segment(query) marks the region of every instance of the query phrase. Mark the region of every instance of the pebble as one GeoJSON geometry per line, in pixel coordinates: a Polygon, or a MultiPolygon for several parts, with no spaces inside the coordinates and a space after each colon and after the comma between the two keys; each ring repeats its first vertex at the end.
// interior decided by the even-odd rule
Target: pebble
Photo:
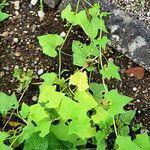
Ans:
{"type": "Polygon", "coordinates": [[[0,73],[0,78],[2,78],[5,74],[2,70],[0,73]]]}
{"type": "Polygon", "coordinates": [[[44,12],[40,10],[39,12],[38,10],[38,15],[41,19],[44,18],[45,13],[44,12]]]}
{"type": "Polygon", "coordinates": [[[15,10],[19,10],[20,8],[20,1],[15,1],[14,4],[14,8],[15,10]]]}
{"type": "Polygon", "coordinates": [[[5,32],[4,32],[1,34],[0,35],[2,37],[7,37],[9,33],[7,31],[5,32]]]}
{"type": "Polygon", "coordinates": [[[31,3],[33,6],[37,4],[38,0],[31,0],[31,3]]]}
{"type": "Polygon", "coordinates": [[[114,63],[114,59],[113,58],[109,58],[108,61],[114,63]]]}
{"type": "Polygon", "coordinates": [[[14,38],[13,41],[16,43],[18,43],[19,39],[18,38],[14,38]]]}
{"type": "Polygon", "coordinates": [[[37,101],[38,100],[37,96],[33,96],[32,99],[33,101],[37,101]]]}
{"type": "Polygon", "coordinates": [[[45,69],[39,69],[37,73],[39,74],[37,75],[39,75],[43,74],[44,70],[45,69]]]}
{"type": "Polygon", "coordinates": [[[60,33],[60,35],[61,37],[65,37],[67,35],[65,34],[67,33],[64,32],[60,33]]]}
{"type": "Polygon", "coordinates": [[[137,91],[137,88],[135,87],[133,87],[133,91],[137,91]]]}

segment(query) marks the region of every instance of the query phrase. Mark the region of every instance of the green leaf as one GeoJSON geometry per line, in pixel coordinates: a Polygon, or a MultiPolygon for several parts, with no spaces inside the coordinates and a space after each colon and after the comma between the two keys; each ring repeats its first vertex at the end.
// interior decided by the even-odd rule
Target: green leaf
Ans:
{"type": "Polygon", "coordinates": [[[43,53],[51,57],[56,57],[57,55],[57,53],[55,49],[58,47],[56,46],[60,46],[64,41],[62,37],[56,34],[46,34],[48,35],[38,36],[38,38],[39,42],[43,50],[43,53]]]}
{"type": "Polygon", "coordinates": [[[88,87],[88,82],[87,75],[85,71],[83,72],[79,71],[75,73],[76,74],[71,75],[69,82],[69,85],[76,85],[78,89],[78,91],[83,91],[87,90],[89,86],[88,87]]]}
{"type": "Polygon", "coordinates": [[[97,45],[98,45],[104,49],[105,49],[107,44],[109,41],[109,39],[105,36],[101,37],[103,38],[99,38],[95,41],[97,45]]]}
{"type": "Polygon", "coordinates": [[[102,108],[102,107],[99,106],[95,108],[96,114],[92,115],[91,119],[95,122],[94,123],[98,124],[105,123],[109,120],[110,117],[107,111],[102,108]]]}
{"type": "Polygon", "coordinates": [[[96,141],[97,149],[98,150],[105,150],[107,146],[107,144],[105,140],[105,133],[102,131],[98,131],[95,136],[97,143],[96,141]]]}
{"type": "Polygon", "coordinates": [[[5,143],[0,143],[0,150],[13,150],[13,148],[11,148],[11,147],[4,144],[5,143]]]}
{"type": "Polygon", "coordinates": [[[128,102],[132,100],[132,98],[125,96],[119,94],[117,90],[112,90],[110,91],[106,93],[105,92],[104,98],[105,96],[105,100],[107,100],[109,104],[107,111],[109,114],[109,115],[113,117],[114,116],[118,114],[124,113],[124,109],[123,108],[128,102]]]}
{"type": "Polygon", "coordinates": [[[123,136],[128,136],[128,135],[130,131],[128,126],[126,125],[124,126],[119,129],[120,131],[120,135],[123,136]]]}
{"type": "Polygon", "coordinates": [[[93,135],[94,137],[96,133],[96,129],[95,127],[91,127],[90,119],[87,117],[85,118],[79,119],[71,121],[69,125],[69,134],[75,134],[79,136],[80,138],[84,140],[84,139],[93,137],[93,135]]]}
{"type": "Polygon", "coordinates": [[[64,21],[65,18],[66,20],[74,25],[75,19],[76,21],[75,17],[75,13],[71,11],[71,5],[70,4],[68,5],[67,6],[61,13],[61,17],[64,21]]]}
{"type": "Polygon", "coordinates": [[[102,99],[103,95],[104,92],[105,94],[105,89],[103,84],[94,83],[90,83],[89,85],[89,89],[92,91],[93,95],[93,96],[98,102],[102,99]]]}
{"type": "Polygon", "coordinates": [[[9,134],[5,132],[1,132],[0,130],[0,143],[2,143],[8,136],[9,138],[9,134]]]}
{"type": "Polygon", "coordinates": [[[141,150],[150,150],[150,138],[147,133],[144,133],[136,135],[136,138],[133,142],[139,146],[141,148],[143,149],[141,150]]]}
{"type": "Polygon", "coordinates": [[[74,101],[68,97],[64,97],[61,103],[60,110],[58,112],[64,121],[67,121],[69,119],[76,119],[78,116],[79,104],[74,101]]]}
{"type": "Polygon", "coordinates": [[[78,111],[78,118],[83,118],[85,116],[86,118],[87,111],[92,110],[90,109],[94,108],[98,106],[98,104],[90,94],[84,91],[80,92],[76,92],[75,95],[74,99],[77,101],[78,101],[79,106],[78,110],[75,111],[78,111]]]}
{"type": "Polygon", "coordinates": [[[36,124],[40,123],[38,122],[46,118],[49,118],[49,115],[48,114],[40,104],[35,104],[31,106],[30,107],[29,119],[33,120],[36,124]]]}
{"type": "Polygon", "coordinates": [[[23,150],[42,150],[40,149],[44,150],[47,150],[48,148],[48,139],[47,138],[43,138],[39,137],[39,134],[37,133],[33,133],[35,134],[31,134],[33,135],[25,142],[23,150]]]}
{"type": "Polygon", "coordinates": [[[27,118],[28,115],[30,111],[30,107],[26,104],[23,102],[21,108],[20,114],[22,118],[27,118]]]}
{"type": "Polygon", "coordinates": [[[0,12],[0,22],[6,19],[11,15],[3,12],[0,12]]]}
{"type": "Polygon", "coordinates": [[[90,45],[82,44],[81,42],[77,41],[73,41],[72,47],[73,53],[73,64],[80,66],[84,66],[88,61],[88,57],[89,58],[92,56],[98,56],[99,54],[99,52],[95,44],[95,43],[92,42],[90,45]]]}
{"type": "Polygon", "coordinates": [[[16,94],[14,94],[10,96],[9,96],[4,93],[0,92],[0,114],[4,115],[5,114],[11,109],[13,109],[17,108],[19,104],[18,105],[17,99],[15,95],[16,94]]]}
{"type": "Polygon", "coordinates": [[[44,81],[44,83],[42,84],[53,85],[55,80],[57,79],[57,75],[53,72],[51,73],[46,73],[40,76],[40,79],[41,77],[44,81]]]}
{"type": "Polygon", "coordinates": [[[35,129],[35,132],[40,131],[40,132],[39,136],[42,138],[44,138],[48,133],[49,135],[50,130],[51,122],[49,119],[45,118],[43,120],[39,121],[35,129]]]}
{"type": "Polygon", "coordinates": [[[73,135],[69,135],[69,126],[65,124],[65,122],[64,121],[60,121],[60,123],[56,125],[53,125],[52,123],[51,128],[51,132],[53,132],[53,133],[57,138],[58,139],[63,141],[67,141],[73,143],[75,143],[78,138],[78,136],[71,134],[73,135]]]}
{"type": "Polygon", "coordinates": [[[47,108],[57,108],[60,104],[65,94],[60,92],[56,92],[55,87],[55,86],[44,85],[40,86],[42,87],[42,89],[40,88],[39,102],[41,103],[45,103],[47,108]]]}
{"type": "Polygon", "coordinates": [[[105,79],[106,77],[109,81],[111,78],[117,78],[115,79],[121,80],[120,75],[118,72],[119,71],[119,67],[118,67],[114,64],[112,62],[108,62],[108,66],[107,67],[100,70],[100,72],[105,79]]]}
{"type": "Polygon", "coordinates": [[[141,148],[136,145],[136,144],[131,141],[130,137],[118,136],[116,140],[116,144],[118,145],[120,150],[143,150],[141,148]]]}
{"type": "Polygon", "coordinates": [[[125,124],[129,125],[134,117],[136,112],[135,110],[131,110],[127,111],[124,113],[120,115],[120,120],[125,124]]]}
{"type": "Polygon", "coordinates": [[[23,142],[31,137],[32,133],[34,133],[35,129],[35,126],[30,122],[32,121],[28,121],[27,125],[24,127],[22,133],[20,133],[20,135],[18,137],[17,143],[19,144],[23,143],[23,142]]]}

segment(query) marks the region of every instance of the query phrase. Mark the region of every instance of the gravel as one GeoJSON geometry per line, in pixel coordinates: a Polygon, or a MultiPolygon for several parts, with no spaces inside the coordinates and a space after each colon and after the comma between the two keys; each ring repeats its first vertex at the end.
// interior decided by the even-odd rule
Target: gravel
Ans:
{"type": "Polygon", "coordinates": [[[143,22],[146,26],[149,31],[150,29],[150,0],[106,0],[112,3],[117,4],[117,6],[118,6],[123,10],[132,15],[136,17],[135,18],[139,19],[139,20],[143,21],[143,22]]]}

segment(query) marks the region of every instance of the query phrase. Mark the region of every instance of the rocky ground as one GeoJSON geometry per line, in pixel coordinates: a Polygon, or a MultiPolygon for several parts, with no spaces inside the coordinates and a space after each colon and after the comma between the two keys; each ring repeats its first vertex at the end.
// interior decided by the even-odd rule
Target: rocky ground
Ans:
{"type": "MultiPolygon", "coordinates": [[[[56,33],[60,34],[63,32],[67,33],[68,28],[64,27],[64,23],[60,19],[60,17],[56,10],[52,10],[46,6],[44,9],[45,15],[44,19],[41,22],[38,16],[39,7],[37,5],[33,7],[29,7],[31,3],[27,0],[20,1],[19,9],[14,8],[14,1],[10,1],[10,6],[6,8],[6,11],[12,15],[9,20],[4,22],[0,24],[0,35],[1,33],[0,42],[0,90],[10,94],[15,91],[17,85],[17,81],[13,77],[13,71],[16,66],[24,70],[31,69],[34,71],[34,78],[32,82],[33,83],[39,82],[39,76],[45,72],[58,71],[58,60],[49,58],[43,54],[39,45],[37,41],[37,36],[42,35],[48,33],[56,33]]],[[[120,70],[122,81],[111,80],[111,82],[108,82],[109,88],[117,88],[122,93],[126,95],[134,98],[134,102],[129,105],[126,109],[133,109],[137,110],[137,113],[134,122],[141,123],[143,124],[143,129],[150,130],[150,73],[146,71],[141,67],[134,63],[129,59],[124,56],[111,48],[108,48],[107,53],[105,54],[107,58],[112,59],[120,68],[120,70]]],[[[75,28],[71,33],[62,51],[68,54],[71,54],[71,43],[73,39],[78,39],[82,41],[86,42],[86,36],[82,32],[80,28],[75,28]]],[[[38,95],[38,86],[33,84],[32,83],[30,87],[24,96],[22,100],[27,103],[30,104],[34,103],[37,99],[38,95]]],[[[70,72],[63,73],[65,77],[66,77],[73,72],[74,68],[72,64],[72,59],[69,55],[62,54],[63,56],[62,61],[63,69],[69,69],[70,72]]],[[[93,80],[99,82],[102,80],[96,73],[92,79],[93,80]]],[[[21,94],[17,94],[18,98],[21,94]]]]}

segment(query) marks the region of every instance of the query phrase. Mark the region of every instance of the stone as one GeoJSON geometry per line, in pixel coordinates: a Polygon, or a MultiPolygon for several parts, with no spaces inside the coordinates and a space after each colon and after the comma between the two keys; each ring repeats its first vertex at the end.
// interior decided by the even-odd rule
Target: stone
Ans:
{"type": "Polygon", "coordinates": [[[44,70],[45,69],[39,69],[37,73],[39,75],[43,74],[44,70]]]}
{"type": "Polygon", "coordinates": [[[143,79],[144,75],[144,68],[140,67],[134,67],[127,69],[125,72],[126,74],[131,75],[131,74],[135,77],[139,79],[143,79]]]}
{"type": "Polygon", "coordinates": [[[46,5],[51,8],[55,8],[60,2],[62,0],[43,0],[46,5]]]}

